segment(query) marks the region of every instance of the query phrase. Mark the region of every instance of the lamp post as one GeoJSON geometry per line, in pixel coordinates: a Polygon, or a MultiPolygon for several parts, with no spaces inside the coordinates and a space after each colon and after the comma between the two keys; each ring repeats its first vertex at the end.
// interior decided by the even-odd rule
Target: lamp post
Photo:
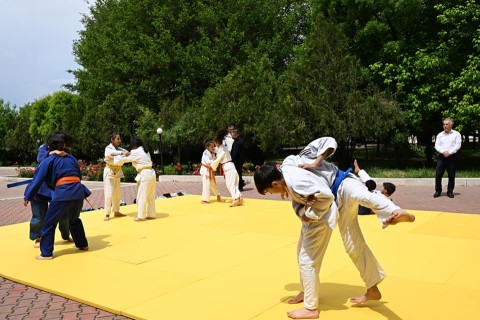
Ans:
{"type": "Polygon", "coordinates": [[[158,129],[157,127],[157,131],[156,131],[159,136],[159,147],[160,159],[161,173],[163,176],[164,172],[163,155],[163,148],[162,139],[163,129],[159,127],[158,129]]]}

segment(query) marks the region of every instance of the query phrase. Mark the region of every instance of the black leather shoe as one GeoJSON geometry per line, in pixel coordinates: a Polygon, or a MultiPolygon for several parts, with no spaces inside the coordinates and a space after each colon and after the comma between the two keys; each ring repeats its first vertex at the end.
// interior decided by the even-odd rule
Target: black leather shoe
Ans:
{"type": "Polygon", "coordinates": [[[454,198],[454,196],[453,192],[447,192],[447,196],[450,198],[454,198]]]}
{"type": "Polygon", "coordinates": [[[440,197],[441,193],[442,192],[435,192],[433,196],[435,198],[436,198],[440,197]]]}

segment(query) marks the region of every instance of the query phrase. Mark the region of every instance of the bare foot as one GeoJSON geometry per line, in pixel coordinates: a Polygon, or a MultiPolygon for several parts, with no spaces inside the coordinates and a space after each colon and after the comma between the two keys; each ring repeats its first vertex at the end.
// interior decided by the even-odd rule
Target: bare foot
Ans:
{"type": "Polygon", "coordinates": [[[230,207],[235,207],[240,205],[240,198],[233,200],[232,205],[231,203],[230,207]]]}
{"type": "Polygon", "coordinates": [[[140,218],[136,217],[135,219],[134,217],[134,221],[138,222],[142,222],[146,220],[144,218],[140,218]]]}
{"type": "Polygon", "coordinates": [[[368,291],[362,296],[352,297],[350,300],[350,302],[358,304],[361,303],[363,303],[369,300],[380,300],[381,298],[381,294],[377,286],[376,285],[372,287],[366,290],[368,291]]]}
{"type": "Polygon", "coordinates": [[[304,293],[303,291],[299,293],[298,292],[297,296],[296,296],[292,298],[287,302],[290,304],[296,304],[304,301],[304,293]]]}
{"type": "Polygon", "coordinates": [[[35,239],[35,241],[33,247],[35,248],[39,248],[40,246],[40,238],[39,238],[35,239]]]}
{"type": "Polygon", "coordinates": [[[109,221],[110,219],[109,215],[107,215],[104,217],[104,221],[109,221]]]}
{"type": "Polygon", "coordinates": [[[114,215],[114,217],[125,217],[126,215],[127,214],[123,214],[119,212],[115,212],[114,215]]]}
{"type": "Polygon", "coordinates": [[[239,205],[243,205],[244,201],[243,197],[242,195],[239,199],[239,205]]]}
{"type": "Polygon", "coordinates": [[[210,202],[208,201],[201,201],[201,204],[210,204],[210,202]]]}
{"type": "Polygon", "coordinates": [[[383,225],[384,228],[389,225],[396,225],[397,223],[406,222],[413,222],[415,221],[415,217],[414,215],[409,213],[402,209],[398,209],[394,211],[393,211],[391,215],[387,218],[383,225]]]}
{"type": "Polygon", "coordinates": [[[360,168],[358,165],[356,158],[354,161],[354,170],[357,175],[361,169],[360,168]]]}
{"type": "Polygon", "coordinates": [[[40,260],[49,260],[53,259],[53,256],[47,256],[45,257],[41,255],[35,257],[37,258],[35,259],[40,260]]]}
{"type": "Polygon", "coordinates": [[[73,242],[73,240],[70,236],[68,239],[64,239],[64,241],[69,242],[73,242]]]}
{"type": "Polygon", "coordinates": [[[224,202],[226,201],[222,199],[220,195],[218,195],[217,198],[217,202],[224,202]]]}
{"type": "Polygon", "coordinates": [[[79,250],[88,251],[89,250],[89,246],[85,246],[87,247],[83,247],[79,248],[79,250]]]}
{"type": "Polygon", "coordinates": [[[298,309],[291,311],[287,312],[288,317],[294,319],[314,319],[319,318],[319,313],[317,309],[313,310],[305,309],[307,308],[301,308],[303,309],[298,309]]]}

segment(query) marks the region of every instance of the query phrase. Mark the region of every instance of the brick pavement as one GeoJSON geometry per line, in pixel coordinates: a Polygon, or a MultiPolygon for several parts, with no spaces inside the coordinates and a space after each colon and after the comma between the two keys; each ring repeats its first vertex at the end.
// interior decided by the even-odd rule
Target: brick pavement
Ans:
{"type": "MultiPolygon", "coordinates": [[[[50,319],[66,320],[71,319],[100,319],[111,320],[130,319],[125,317],[118,315],[43,291],[0,277],[0,319],[21,319],[25,320],[50,319]]],[[[420,185],[413,185],[397,186],[397,190],[393,197],[395,202],[403,208],[414,210],[419,210],[453,212],[458,212],[474,214],[480,214],[480,186],[459,186],[455,188],[455,198],[451,199],[445,196],[433,199],[433,189],[431,181],[420,185]]],[[[31,215],[29,207],[24,207],[22,198],[24,187],[7,189],[6,184],[19,179],[5,178],[5,170],[0,168],[0,199],[0,226],[29,221],[31,215]]],[[[172,181],[157,183],[156,190],[158,195],[183,191],[189,194],[199,195],[201,191],[201,182],[198,180],[194,182],[182,181],[172,181]]],[[[102,183],[94,182],[84,182],[93,191],[89,199],[94,209],[103,206],[103,190],[102,183]]],[[[278,195],[259,195],[250,181],[243,193],[248,206],[248,198],[278,200],[278,195]]],[[[136,195],[134,184],[122,184],[122,200],[131,205],[136,195]]],[[[219,190],[222,195],[229,196],[224,184],[219,182],[219,190]]],[[[28,229],[24,235],[28,239],[28,229]]],[[[85,208],[89,207],[86,203],[85,208]]]]}

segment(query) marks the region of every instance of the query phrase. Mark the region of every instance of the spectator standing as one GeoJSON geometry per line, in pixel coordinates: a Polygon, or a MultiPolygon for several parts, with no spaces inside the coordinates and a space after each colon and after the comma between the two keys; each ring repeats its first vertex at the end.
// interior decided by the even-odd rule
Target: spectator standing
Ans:
{"type": "Polygon", "coordinates": [[[245,187],[245,182],[242,177],[243,165],[245,161],[245,154],[244,141],[237,129],[232,130],[232,137],[234,141],[232,145],[231,156],[237,172],[239,177],[239,183],[238,187],[240,191],[243,191],[244,185],[245,187]]]}
{"type": "Polygon", "coordinates": [[[453,125],[453,121],[449,118],[443,119],[443,126],[444,130],[437,135],[435,143],[435,150],[439,153],[436,164],[435,191],[433,197],[436,198],[440,196],[442,191],[442,179],[446,169],[448,176],[447,195],[450,198],[454,198],[454,194],[456,166],[457,153],[461,146],[461,136],[459,132],[452,129],[453,125]]]}

